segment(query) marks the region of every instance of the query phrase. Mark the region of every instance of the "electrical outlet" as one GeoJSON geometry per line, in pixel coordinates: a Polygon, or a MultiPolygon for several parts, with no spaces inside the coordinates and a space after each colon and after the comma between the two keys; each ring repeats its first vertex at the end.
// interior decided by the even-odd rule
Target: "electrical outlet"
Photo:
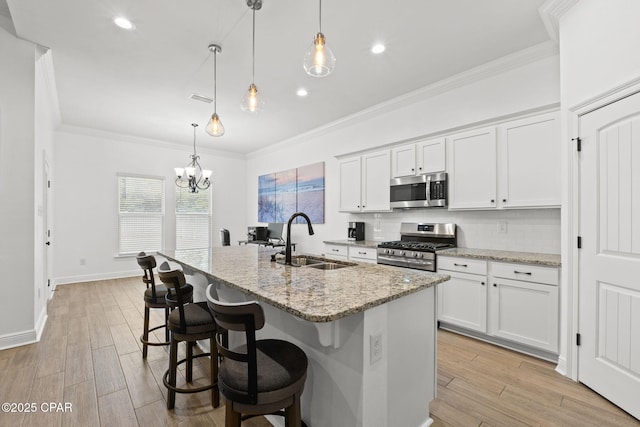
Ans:
{"type": "Polygon", "coordinates": [[[501,221],[498,221],[497,224],[497,232],[506,234],[508,229],[508,225],[507,221],[503,221],[505,220],[501,221]]]}
{"type": "Polygon", "coordinates": [[[382,333],[378,331],[378,333],[370,335],[370,364],[373,364],[377,362],[382,359],[382,333]]]}

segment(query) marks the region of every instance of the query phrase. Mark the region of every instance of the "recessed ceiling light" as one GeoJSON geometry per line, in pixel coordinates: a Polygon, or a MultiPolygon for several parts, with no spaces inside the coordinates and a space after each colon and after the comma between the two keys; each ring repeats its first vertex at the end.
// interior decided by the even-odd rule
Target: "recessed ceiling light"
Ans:
{"type": "Polygon", "coordinates": [[[296,94],[300,97],[304,97],[308,95],[308,91],[304,88],[301,88],[297,90],[296,94]]]}
{"type": "Polygon", "coordinates": [[[129,20],[126,18],[121,16],[119,17],[114,18],[113,22],[119,27],[123,29],[130,30],[134,29],[135,27],[133,23],[129,20]]]}
{"type": "Polygon", "coordinates": [[[373,45],[371,49],[371,52],[375,54],[380,54],[384,52],[386,48],[384,44],[380,43],[373,45]]]}

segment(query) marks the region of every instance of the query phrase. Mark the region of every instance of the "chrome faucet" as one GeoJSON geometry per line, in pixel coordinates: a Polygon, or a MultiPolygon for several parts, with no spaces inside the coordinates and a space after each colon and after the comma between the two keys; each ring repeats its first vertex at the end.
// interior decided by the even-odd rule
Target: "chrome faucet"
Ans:
{"type": "Polygon", "coordinates": [[[309,235],[313,235],[314,231],[311,222],[309,218],[305,213],[301,212],[297,212],[292,215],[289,219],[287,225],[286,241],[285,258],[285,265],[291,265],[292,258],[291,253],[291,226],[292,222],[295,218],[299,216],[303,217],[306,221],[308,225],[308,231],[309,235]]]}

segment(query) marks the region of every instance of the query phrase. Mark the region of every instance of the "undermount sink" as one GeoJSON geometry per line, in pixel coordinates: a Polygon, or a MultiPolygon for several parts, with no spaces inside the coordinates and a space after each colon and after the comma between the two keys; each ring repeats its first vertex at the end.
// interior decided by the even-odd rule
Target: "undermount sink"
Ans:
{"type": "Polygon", "coordinates": [[[321,264],[325,262],[325,261],[321,259],[317,259],[309,257],[303,256],[296,256],[292,261],[292,265],[297,266],[308,266],[321,264]]]}
{"type": "Polygon", "coordinates": [[[323,262],[325,263],[320,263],[308,265],[309,268],[312,268],[324,270],[332,270],[351,266],[347,264],[342,264],[331,262],[323,262]]]}

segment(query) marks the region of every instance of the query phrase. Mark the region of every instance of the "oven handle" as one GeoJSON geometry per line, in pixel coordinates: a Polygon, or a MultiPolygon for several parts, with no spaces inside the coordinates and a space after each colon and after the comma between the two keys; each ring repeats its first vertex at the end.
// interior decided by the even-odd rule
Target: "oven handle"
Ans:
{"type": "Polygon", "coordinates": [[[426,200],[427,206],[431,206],[431,176],[429,176],[431,175],[427,176],[426,189],[426,200]]]}

